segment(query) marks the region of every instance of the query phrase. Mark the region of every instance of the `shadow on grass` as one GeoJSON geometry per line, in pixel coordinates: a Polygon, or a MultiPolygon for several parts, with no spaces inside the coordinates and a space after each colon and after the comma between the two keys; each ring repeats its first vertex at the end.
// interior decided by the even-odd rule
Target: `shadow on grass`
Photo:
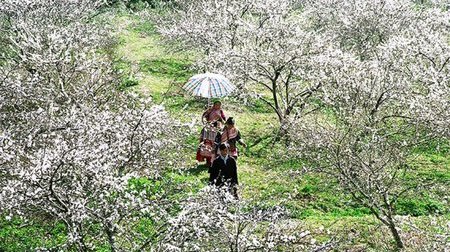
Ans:
{"type": "Polygon", "coordinates": [[[174,59],[154,59],[152,60],[146,59],[139,62],[140,68],[141,71],[152,74],[158,76],[176,80],[184,82],[194,74],[190,69],[191,64],[188,60],[174,59]]]}
{"type": "Polygon", "coordinates": [[[249,152],[246,152],[242,153],[246,156],[251,156],[255,158],[262,158],[266,159],[273,150],[274,148],[279,147],[275,145],[278,143],[275,138],[274,133],[271,133],[258,136],[257,132],[251,131],[253,132],[249,132],[248,143],[249,148],[249,152]],[[254,137],[257,136],[259,137],[254,137]]]}
{"type": "Polygon", "coordinates": [[[205,165],[207,164],[201,164],[197,166],[189,169],[190,170],[187,170],[188,173],[192,175],[198,175],[204,172],[207,172],[208,170],[208,166],[205,165]]]}

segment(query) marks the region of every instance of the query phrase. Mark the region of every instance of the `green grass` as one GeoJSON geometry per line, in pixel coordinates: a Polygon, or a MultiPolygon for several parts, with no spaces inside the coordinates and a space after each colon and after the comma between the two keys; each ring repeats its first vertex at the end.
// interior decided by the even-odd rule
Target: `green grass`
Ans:
{"type": "Polygon", "coordinates": [[[47,222],[40,222],[37,224],[26,222],[18,218],[15,218],[10,221],[5,221],[5,216],[0,216],[0,251],[31,251],[38,247],[44,247],[49,248],[57,246],[64,243],[66,239],[65,232],[65,226],[61,223],[47,223],[48,225],[41,224],[47,222]]]}
{"type": "Polygon", "coordinates": [[[191,64],[191,63],[185,60],[171,59],[146,59],[148,60],[143,60],[139,63],[141,71],[149,75],[178,80],[179,81],[183,81],[192,76],[192,72],[188,70],[191,64]]]}

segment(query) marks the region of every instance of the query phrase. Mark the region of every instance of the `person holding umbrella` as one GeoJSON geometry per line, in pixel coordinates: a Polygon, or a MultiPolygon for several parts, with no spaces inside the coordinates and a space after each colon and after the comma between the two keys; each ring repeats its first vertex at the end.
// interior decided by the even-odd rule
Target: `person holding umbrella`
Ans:
{"type": "Polygon", "coordinates": [[[202,123],[206,118],[206,121],[211,123],[215,121],[220,121],[222,122],[226,120],[225,114],[223,112],[221,108],[221,103],[218,99],[214,102],[213,106],[210,106],[210,98],[218,98],[226,96],[233,92],[236,88],[227,78],[222,75],[218,74],[208,73],[203,74],[198,74],[191,77],[188,81],[182,88],[189,94],[198,97],[208,98],[208,108],[202,115],[202,123]]]}
{"type": "MultiPolygon", "coordinates": [[[[183,87],[183,89],[189,94],[194,96],[208,98],[208,108],[210,105],[210,98],[218,98],[226,96],[235,90],[236,88],[227,78],[220,74],[208,73],[193,75],[183,87]]],[[[226,118],[222,110],[220,101],[216,101],[212,107],[202,114],[202,121],[203,123],[205,118],[208,123],[202,129],[200,140],[201,142],[197,152],[197,161],[201,162],[206,159],[208,167],[214,159],[217,150],[217,144],[215,138],[220,136],[213,125],[214,121],[218,122],[222,122],[226,120],[226,118]]],[[[222,125],[216,125],[220,127],[222,125]]]]}
{"type": "Polygon", "coordinates": [[[202,114],[202,118],[204,119],[209,123],[219,122],[222,123],[217,126],[221,128],[226,119],[226,117],[222,109],[221,108],[221,102],[218,100],[216,100],[213,104],[213,106],[209,108],[202,114]]]}

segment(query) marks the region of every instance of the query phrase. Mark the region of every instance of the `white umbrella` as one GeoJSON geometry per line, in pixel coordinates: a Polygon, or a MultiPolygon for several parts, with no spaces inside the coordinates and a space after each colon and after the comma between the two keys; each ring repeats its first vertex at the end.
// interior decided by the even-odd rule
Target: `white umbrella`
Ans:
{"type": "Polygon", "coordinates": [[[188,81],[183,87],[188,93],[194,96],[198,96],[206,98],[216,98],[223,97],[231,93],[236,87],[225,77],[223,75],[210,73],[203,74],[198,74],[191,77],[188,81]]]}

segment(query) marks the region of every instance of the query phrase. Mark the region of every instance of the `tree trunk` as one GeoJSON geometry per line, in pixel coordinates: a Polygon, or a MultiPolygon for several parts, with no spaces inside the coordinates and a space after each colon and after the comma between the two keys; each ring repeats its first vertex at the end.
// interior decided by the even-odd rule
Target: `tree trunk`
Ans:
{"type": "Polygon", "coordinates": [[[396,228],[394,223],[393,223],[391,219],[389,222],[389,228],[395,240],[396,244],[397,251],[399,251],[403,249],[404,247],[404,245],[398,232],[396,228]]]}
{"type": "Polygon", "coordinates": [[[106,233],[108,238],[108,241],[110,245],[111,252],[113,252],[117,251],[115,240],[114,233],[114,229],[112,224],[108,222],[105,228],[106,233]]]}

